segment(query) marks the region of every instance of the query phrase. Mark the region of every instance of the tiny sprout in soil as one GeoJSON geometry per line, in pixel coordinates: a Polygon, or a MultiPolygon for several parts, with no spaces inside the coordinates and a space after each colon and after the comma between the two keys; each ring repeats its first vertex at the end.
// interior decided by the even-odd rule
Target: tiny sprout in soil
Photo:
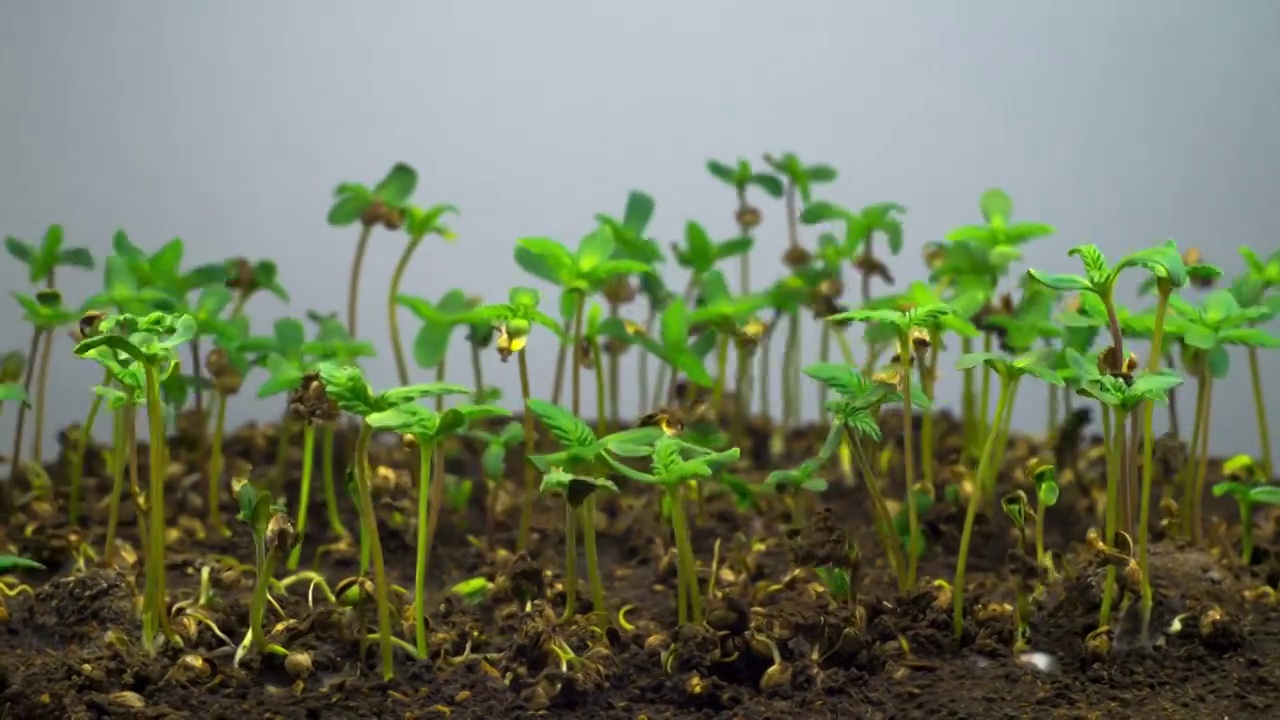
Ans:
{"type": "Polygon", "coordinates": [[[677,238],[654,235],[655,198],[632,190],[617,214],[599,212],[574,244],[536,235],[513,240],[512,260],[527,278],[512,289],[422,287],[412,271],[425,252],[443,263],[460,213],[449,202],[420,203],[417,171],[400,162],[373,186],[338,185],[327,223],[358,229],[345,308],[312,308],[264,323],[261,296],[289,303],[287,268],[238,256],[188,268],[180,238],[146,251],[119,231],[106,258],[67,245],[57,224],[37,242],[5,239],[32,286],[11,293],[30,331],[0,358],[0,411],[13,413],[15,432],[1,491],[0,618],[12,642],[0,662],[0,703],[12,717],[181,714],[198,705],[208,716],[512,717],[552,711],[567,717],[860,717],[1108,716],[1156,692],[1165,718],[1268,717],[1279,714],[1280,519],[1260,356],[1280,343],[1264,326],[1280,309],[1280,253],[1240,249],[1245,271],[1226,283],[1205,253],[1167,240],[1110,261],[1096,245],[1073,246],[1056,269],[1021,267],[1027,245],[1057,235],[1054,226],[1018,217],[1009,193],[991,188],[941,241],[918,243],[925,280],[899,284],[911,241],[907,209],[897,203],[839,204],[831,165],[780,152],[705,164],[726,192],[724,216],[685,221],[677,238]],[[1221,461],[1211,444],[1211,417],[1242,358],[1259,451],[1221,461]],[[97,381],[71,419],[45,402],[64,332],[97,381]],[[402,238],[390,278],[363,276],[373,233],[402,238]],[[388,313],[390,338],[368,337],[357,320],[370,282],[388,313]],[[782,257],[758,255],[762,219],[780,212],[787,233],[782,257]],[[382,353],[394,360],[397,386],[374,390],[363,366],[382,353]],[[269,406],[270,422],[229,425],[229,407],[269,406]],[[100,267],[101,289],[74,298],[71,277],[100,267]],[[69,421],[53,454],[42,445],[48,423],[69,421]],[[801,413],[806,392],[821,399],[816,424],[801,413]],[[1042,429],[1014,422],[1033,407],[1044,412],[1042,429]],[[1123,277],[1141,285],[1136,297],[1122,297],[1123,277]],[[1180,417],[1176,391],[1195,411],[1180,417]]]}

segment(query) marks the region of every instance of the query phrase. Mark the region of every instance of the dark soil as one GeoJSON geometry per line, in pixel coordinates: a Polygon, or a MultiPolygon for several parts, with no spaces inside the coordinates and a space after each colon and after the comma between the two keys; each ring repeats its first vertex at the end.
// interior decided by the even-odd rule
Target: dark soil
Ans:
{"type": "MultiPolygon", "coordinates": [[[[932,581],[952,577],[963,511],[942,501],[942,487],[965,480],[952,466],[939,462],[939,501],[924,516],[928,545],[918,592],[898,596],[872,528],[865,487],[845,485],[835,470],[805,529],[787,532],[788,509],[777,497],[763,496],[757,510],[741,511],[728,493],[709,491],[693,532],[704,587],[714,571],[715,591],[706,626],[676,630],[674,566],[653,493],[624,485],[624,495],[602,498],[597,530],[613,625],[604,633],[580,623],[556,623],[564,602],[562,514],[552,501],[540,501],[530,556],[484,552],[484,486],[476,476],[475,449],[460,445],[451,452],[449,471],[475,479],[476,490],[465,513],[444,511],[432,561],[431,662],[415,662],[400,653],[393,682],[380,681],[376,645],[363,649],[352,627],[373,617],[308,599],[307,581],[274,594],[285,616],[269,608],[267,626],[274,642],[310,655],[314,672],[295,680],[278,656],[252,657],[233,668],[234,647],[246,632],[252,575],[250,534],[223,493],[231,537],[204,537],[203,480],[179,466],[170,483],[169,595],[186,646],[149,657],[138,646],[139,563],[111,570],[83,552],[85,534],[65,526],[65,498],[28,503],[6,528],[8,550],[46,563],[51,572],[22,574],[35,593],[6,598],[7,619],[0,627],[0,718],[521,718],[814,718],[1280,718],[1280,616],[1266,587],[1280,579],[1270,551],[1272,527],[1262,523],[1252,568],[1237,562],[1238,522],[1210,522],[1209,549],[1188,548],[1155,532],[1152,566],[1157,590],[1153,648],[1135,642],[1132,613],[1121,613],[1116,631],[1096,636],[1103,565],[1083,541],[1088,528],[1101,525],[1095,493],[1102,473],[1100,453],[1082,449],[1079,480],[1064,472],[1063,500],[1047,514],[1047,547],[1062,552],[1073,576],[1046,583],[1030,623],[1030,648],[1048,658],[1045,668],[1011,652],[1013,585],[1005,564],[1016,537],[1003,515],[982,515],[970,560],[968,629],[961,643],[952,640],[949,589],[932,581]],[[810,570],[794,570],[793,559],[822,562],[845,533],[860,548],[855,607],[831,600],[810,570]],[[485,603],[470,608],[445,589],[478,574],[494,583],[485,603]],[[204,566],[214,591],[208,605],[191,611],[204,566]],[[541,594],[525,612],[513,593],[541,586],[541,594]],[[569,647],[577,658],[561,666],[551,643],[569,647]],[[231,643],[189,615],[198,612],[215,624],[231,643]],[[770,642],[777,647],[783,664],[774,665],[770,642]]],[[[381,490],[381,534],[388,570],[397,585],[412,588],[414,553],[413,486],[407,470],[381,490]]],[[[275,430],[245,428],[229,441],[228,454],[270,474],[275,430]]],[[[91,548],[101,556],[108,480],[90,457],[91,548]]],[[[327,528],[317,462],[304,558],[336,539],[327,528]]],[[[1000,491],[1026,484],[1019,469],[1036,449],[1028,438],[1015,438],[1007,450],[1000,491]]],[[[318,568],[332,585],[358,571],[354,550],[348,547],[325,551],[318,568]]],[[[513,547],[518,509],[513,490],[499,496],[498,547],[513,547]]],[[[391,441],[378,448],[374,463],[416,469],[416,455],[391,441]]],[[[122,505],[123,539],[136,548],[131,503],[122,505]]],[[[900,460],[891,463],[890,497],[901,497],[900,460]]],[[[954,444],[954,424],[942,420],[942,447],[954,444]]],[[[813,437],[795,437],[793,455],[815,447],[813,437]]],[[[1213,506],[1214,516],[1235,519],[1234,508],[1213,506]]],[[[746,469],[742,476],[758,483],[767,469],[746,469]]],[[[49,469],[57,487],[65,473],[57,464],[49,469]]],[[[355,515],[346,502],[345,522],[354,529],[355,515]]],[[[413,637],[409,614],[401,637],[413,637]]]]}

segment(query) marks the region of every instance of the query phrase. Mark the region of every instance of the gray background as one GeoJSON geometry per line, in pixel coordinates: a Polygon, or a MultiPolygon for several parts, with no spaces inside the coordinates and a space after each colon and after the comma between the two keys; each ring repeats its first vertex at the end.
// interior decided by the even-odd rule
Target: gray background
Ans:
{"type": "MultiPolygon", "coordinates": [[[[576,243],[596,212],[620,213],[628,190],[643,187],[659,201],[652,231],[666,243],[693,217],[724,238],[732,231],[732,194],[705,174],[704,159],[795,150],[804,160],[830,162],[843,174],[824,196],[850,205],[892,199],[908,205],[908,250],[893,266],[903,282],[919,276],[919,245],[977,217],[976,197],[991,184],[1011,191],[1020,217],[1056,223],[1061,234],[1031,247],[1029,260],[1045,269],[1076,270],[1064,252],[1078,241],[1096,241],[1114,256],[1169,236],[1201,248],[1233,274],[1242,267],[1235,248],[1244,242],[1269,251],[1280,219],[1280,53],[1280,3],[1252,0],[1218,3],[1163,0],[1024,2],[1013,0],[779,3],[761,0],[472,2],[76,2],[49,0],[0,5],[0,231],[35,240],[50,222],[64,223],[70,242],[106,254],[113,230],[123,227],[146,248],[181,235],[191,264],[239,255],[280,261],[295,311],[341,309],[356,231],[331,229],[323,222],[333,187],[340,180],[375,181],[397,159],[420,169],[419,203],[453,202],[463,209],[457,244],[431,243],[420,251],[404,290],[434,298],[457,284],[497,302],[511,284],[527,282],[510,258],[514,238],[546,234],[576,243]]],[[[1257,450],[1246,375],[1239,374],[1217,393],[1213,432],[1220,453],[1257,450]]],[[[81,419],[98,373],[73,358],[61,339],[50,394],[53,425],[81,419]]],[[[361,334],[385,343],[385,293],[380,287],[402,246],[401,236],[377,233],[367,262],[361,334]]],[[[759,281],[785,247],[780,208],[769,204],[754,265],[759,281]]],[[[28,332],[15,305],[0,315],[2,346],[25,349],[28,332]]],[[[1016,410],[1020,428],[1043,428],[1043,393],[1027,391],[1016,410]]],[[[63,287],[78,302],[100,284],[100,276],[65,273],[63,287]]],[[[286,308],[266,297],[251,306],[257,329],[265,331],[286,308]]],[[[277,408],[243,397],[232,404],[233,419],[273,415],[277,408]]],[[[488,376],[515,393],[515,367],[488,359],[488,376]]],[[[555,349],[544,339],[532,352],[535,373],[547,378],[555,349]]],[[[368,363],[375,385],[395,379],[390,356],[368,363]]],[[[20,269],[6,262],[0,274],[5,290],[26,285],[20,269]]],[[[465,349],[457,343],[449,364],[465,371],[465,349]]],[[[943,392],[954,402],[960,388],[954,372],[943,392]]],[[[0,430],[7,438],[14,414],[4,413],[0,430]]]]}

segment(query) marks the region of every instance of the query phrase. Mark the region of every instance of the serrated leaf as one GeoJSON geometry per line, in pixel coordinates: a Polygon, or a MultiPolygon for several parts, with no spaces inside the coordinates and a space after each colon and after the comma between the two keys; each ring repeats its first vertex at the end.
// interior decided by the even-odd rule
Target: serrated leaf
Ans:
{"type": "Polygon", "coordinates": [[[586,423],[567,409],[547,401],[531,397],[526,403],[527,407],[559,442],[567,449],[581,449],[589,447],[597,441],[596,435],[586,423]]]}
{"type": "Polygon", "coordinates": [[[1033,269],[1028,269],[1026,273],[1028,277],[1050,289],[1060,292],[1092,291],[1093,287],[1088,280],[1079,276],[1068,274],[1050,274],[1042,273],[1033,269]]]}

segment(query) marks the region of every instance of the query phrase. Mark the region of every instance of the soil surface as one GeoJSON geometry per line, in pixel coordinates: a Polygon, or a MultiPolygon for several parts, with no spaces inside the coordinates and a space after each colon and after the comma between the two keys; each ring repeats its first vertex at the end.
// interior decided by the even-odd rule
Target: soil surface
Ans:
{"type": "MultiPolygon", "coordinates": [[[[703,589],[714,579],[706,626],[676,629],[674,554],[652,490],[622,483],[622,495],[601,496],[597,530],[610,614],[604,632],[583,620],[563,624],[564,514],[556,501],[540,498],[528,555],[512,555],[519,512],[516,480],[499,489],[495,552],[484,550],[486,490],[478,475],[477,448],[463,442],[449,450],[446,470],[475,484],[465,509],[444,508],[430,565],[431,659],[419,662],[398,651],[395,679],[381,681],[376,644],[361,643],[359,628],[374,622],[372,609],[336,607],[304,577],[275,592],[265,622],[272,641],[311,658],[311,673],[272,654],[233,665],[234,648],[247,631],[254,556],[248,527],[236,521],[229,491],[222,493],[229,537],[205,531],[204,478],[183,463],[183,439],[173,441],[175,464],[169,482],[168,588],[175,626],[186,644],[149,657],[139,646],[140,567],[131,501],[121,504],[122,559],[114,570],[101,563],[109,481],[99,458],[88,458],[89,532],[66,526],[64,462],[48,468],[60,496],[26,502],[4,531],[8,551],[41,561],[49,573],[24,572],[5,579],[9,591],[22,581],[32,590],[4,598],[0,668],[0,718],[592,718],[982,718],[1280,718],[1280,618],[1272,591],[1280,576],[1272,551],[1273,518],[1258,517],[1258,550],[1247,568],[1238,559],[1239,523],[1233,507],[1211,504],[1206,547],[1188,548],[1153,526],[1152,572],[1157,592],[1150,648],[1136,638],[1136,613],[1117,604],[1113,630],[1097,633],[1104,562],[1084,541],[1089,527],[1102,527],[1097,499],[1104,463],[1094,438],[1077,452],[1078,475],[1062,469],[1062,499],[1046,514],[1046,546],[1062,555],[1059,577],[1041,583],[1030,622],[1029,652],[1012,652],[1014,585],[1008,566],[1018,536],[995,504],[980,516],[970,558],[966,633],[953,641],[949,587],[934,580],[952,578],[964,511],[942,488],[965,488],[966,476],[953,465],[956,423],[940,416],[936,503],[924,513],[925,548],[918,591],[899,595],[872,525],[866,489],[829,470],[830,489],[812,500],[806,525],[793,531],[785,499],[763,494],[746,510],[732,494],[709,486],[701,508],[689,508],[703,589]],[[820,562],[847,537],[859,547],[854,605],[831,598],[811,569],[796,569],[796,562],[820,562]],[[472,606],[447,588],[478,575],[493,583],[486,598],[472,606]],[[208,578],[209,596],[197,603],[202,575],[208,578]]],[[[395,585],[413,587],[416,453],[382,437],[371,460],[383,466],[377,491],[384,556],[395,585]]],[[[331,586],[358,573],[358,553],[327,526],[318,461],[303,553],[331,586]]],[[[247,427],[228,439],[227,456],[269,476],[274,466],[275,429],[247,427]]],[[[739,472],[750,483],[760,483],[770,469],[792,466],[819,444],[823,430],[813,428],[789,437],[782,457],[739,472]]],[[[1022,467],[1043,447],[1017,436],[1010,441],[998,489],[1029,488],[1022,467]]],[[[901,455],[888,454],[888,497],[902,498],[901,455]]],[[[292,452],[289,501],[294,506],[301,453],[292,452]]],[[[355,511],[343,497],[343,522],[356,528],[355,511]]],[[[411,613],[396,628],[412,640],[411,613]]],[[[340,468],[351,435],[340,435],[340,468]]],[[[1177,461],[1161,463],[1164,485],[1177,461]]],[[[508,476],[519,478],[519,458],[511,459],[508,476]]],[[[764,453],[744,447],[745,464],[764,453]]]]}

